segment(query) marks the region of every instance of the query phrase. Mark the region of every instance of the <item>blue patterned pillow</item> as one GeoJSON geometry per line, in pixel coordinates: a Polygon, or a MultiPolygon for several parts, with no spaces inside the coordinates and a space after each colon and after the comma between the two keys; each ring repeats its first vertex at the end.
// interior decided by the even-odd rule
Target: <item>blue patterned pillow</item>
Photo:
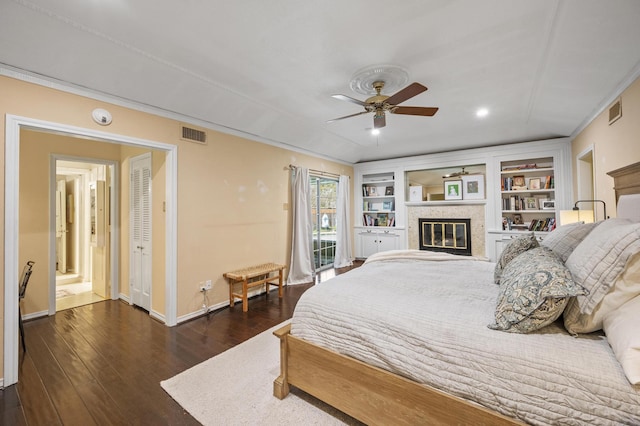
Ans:
{"type": "Polygon", "coordinates": [[[545,247],[537,247],[521,254],[508,263],[504,270],[502,275],[495,316],[496,322],[487,326],[492,329],[518,333],[528,333],[539,329],[554,322],[562,313],[568,301],[568,297],[587,294],[586,290],[574,282],[568,269],[557,255],[545,247]]]}
{"type": "Polygon", "coordinates": [[[499,259],[498,258],[494,272],[494,281],[496,284],[500,284],[501,277],[503,270],[509,262],[522,253],[526,251],[539,246],[537,239],[533,233],[528,233],[528,234],[519,236],[509,242],[502,252],[499,259]]]}

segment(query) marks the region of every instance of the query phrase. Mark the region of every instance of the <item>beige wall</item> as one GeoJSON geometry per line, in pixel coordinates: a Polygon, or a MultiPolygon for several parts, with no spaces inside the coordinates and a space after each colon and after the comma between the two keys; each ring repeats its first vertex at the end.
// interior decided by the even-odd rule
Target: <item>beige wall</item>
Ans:
{"type": "MultiPolygon", "coordinates": [[[[209,295],[210,304],[225,302],[228,297],[227,285],[221,275],[225,271],[267,261],[289,263],[290,210],[285,210],[284,204],[290,202],[288,165],[293,164],[353,177],[353,167],[210,130],[206,146],[180,140],[180,123],[173,120],[59,91],[6,77],[0,77],[0,113],[21,116],[169,144],[178,146],[177,266],[178,284],[177,316],[184,316],[197,311],[203,303],[198,287],[201,280],[212,279],[213,289],[209,295]],[[91,121],[91,110],[103,107],[111,112],[114,122],[106,128],[91,121]]],[[[164,247],[164,229],[155,225],[163,222],[163,211],[165,175],[164,153],[153,153],[153,180],[154,256],[152,309],[164,315],[164,293],[156,289],[164,287],[164,247]]],[[[121,223],[123,236],[128,228],[128,192],[125,188],[127,161],[134,153],[125,147],[119,147],[115,157],[121,161],[122,179],[121,223]]],[[[121,239],[121,289],[128,294],[126,237],[121,239]]],[[[32,296],[31,284],[37,289],[46,285],[44,262],[37,262],[28,294],[32,296]]],[[[25,305],[30,313],[46,309],[46,297],[36,296],[25,305]]],[[[41,246],[27,233],[23,236],[25,245],[38,246],[37,258],[47,259],[46,246],[41,246]]],[[[40,225],[32,237],[39,242],[49,226],[39,218],[32,219],[40,225]]],[[[0,220],[4,223],[4,172],[0,177],[0,220]]],[[[20,215],[25,214],[34,197],[27,195],[23,204],[21,187],[20,215]]],[[[0,153],[0,165],[4,168],[5,119],[0,124],[3,147],[0,153]]],[[[0,229],[0,251],[4,257],[4,229],[0,229]]],[[[3,311],[4,285],[0,291],[0,307],[3,311]]],[[[30,254],[20,252],[19,258],[22,263],[30,254]]],[[[38,171],[43,179],[48,179],[47,170],[38,171]]],[[[35,148],[34,156],[49,156],[35,148]]],[[[4,265],[0,262],[0,277],[4,277],[4,265]]],[[[78,140],[70,142],[81,150],[78,140]]],[[[72,155],[90,155],[76,152],[72,148],[72,155]]]]}
{"type": "Polygon", "coordinates": [[[50,203],[49,184],[51,155],[55,154],[120,161],[120,145],[71,138],[54,134],[22,130],[20,137],[20,177],[19,210],[20,214],[19,245],[19,265],[24,265],[28,259],[35,261],[34,270],[29,282],[28,291],[23,304],[23,314],[49,310],[48,297],[49,255],[49,242],[50,236],[49,221],[50,203]]]}
{"type": "Polygon", "coordinates": [[[613,190],[613,179],[605,173],[625,166],[640,161],[640,78],[627,88],[621,95],[622,117],[609,126],[608,121],[608,108],[604,111],[583,130],[572,142],[573,170],[573,193],[577,194],[576,156],[583,152],[591,146],[594,147],[595,193],[595,198],[606,202],[608,215],[615,218],[615,194],[613,190]]]}

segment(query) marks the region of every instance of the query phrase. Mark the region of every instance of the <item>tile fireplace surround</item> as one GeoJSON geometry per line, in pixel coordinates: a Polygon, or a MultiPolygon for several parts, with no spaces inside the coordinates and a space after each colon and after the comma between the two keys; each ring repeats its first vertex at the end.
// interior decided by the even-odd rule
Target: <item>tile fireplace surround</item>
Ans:
{"type": "Polygon", "coordinates": [[[471,228],[472,256],[486,257],[485,242],[485,203],[471,204],[466,203],[464,204],[407,205],[407,236],[409,249],[419,249],[419,230],[418,219],[423,218],[458,218],[471,219],[471,228]]]}

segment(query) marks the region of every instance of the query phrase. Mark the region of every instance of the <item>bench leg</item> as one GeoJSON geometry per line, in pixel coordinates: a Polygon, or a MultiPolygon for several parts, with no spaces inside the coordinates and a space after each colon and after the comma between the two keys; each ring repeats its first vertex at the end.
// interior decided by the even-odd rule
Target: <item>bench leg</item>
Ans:
{"type": "Polygon", "coordinates": [[[246,279],[244,280],[243,281],[243,291],[242,296],[243,308],[243,312],[247,312],[248,310],[248,280],[246,279]]]}
{"type": "Polygon", "coordinates": [[[231,279],[229,279],[229,294],[230,306],[233,307],[235,302],[234,300],[233,289],[234,281],[231,279]]]}
{"type": "Polygon", "coordinates": [[[279,271],[279,276],[278,274],[279,281],[278,286],[279,286],[278,290],[279,298],[282,298],[283,296],[283,271],[281,268],[279,271]]]}

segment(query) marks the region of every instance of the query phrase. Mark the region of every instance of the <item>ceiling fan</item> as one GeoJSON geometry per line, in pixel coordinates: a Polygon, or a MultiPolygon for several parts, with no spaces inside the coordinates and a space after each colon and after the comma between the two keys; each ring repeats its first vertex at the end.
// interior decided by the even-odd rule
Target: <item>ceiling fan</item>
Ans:
{"type": "Polygon", "coordinates": [[[374,113],[374,129],[385,127],[386,124],[385,112],[397,114],[424,116],[433,116],[438,111],[438,107],[421,107],[397,106],[401,103],[427,90],[422,84],[415,82],[394,94],[390,96],[382,95],[381,92],[385,83],[384,81],[375,81],[372,86],[377,91],[375,95],[363,101],[344,95],[337,94],[331,96],[334,98],[354,103],[364,107],[365,111],[334,119],[327,121],[328,123],[372,112],[374,113]]]}

